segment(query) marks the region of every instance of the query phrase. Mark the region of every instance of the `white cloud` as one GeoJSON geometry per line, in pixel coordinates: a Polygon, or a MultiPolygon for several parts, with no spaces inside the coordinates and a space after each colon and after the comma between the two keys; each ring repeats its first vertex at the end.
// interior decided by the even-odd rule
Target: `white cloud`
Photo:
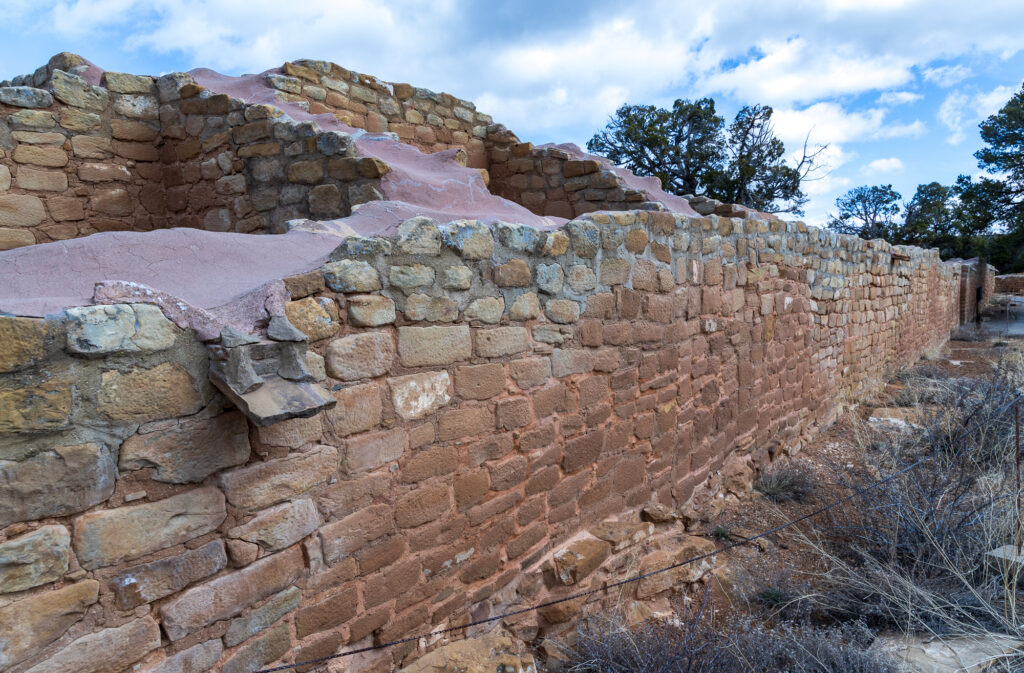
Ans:
{"type": "Polygon", "coordinates": [[[885,106],[896,106],[915,102],[923,98],[922,94],[908,91],[886,91],[881,94],[877,100],[877,104],[885,106]]]}
{"type": "Polygon", "coordinates": [[[961,65],[956,65],[952,66],[946,66],[927,68],[922,71],[922,75],[925,80],[937,84],[938,86],[948,88],[966,79],[972,75],[972,71],[968,67],[961,65]]]}
{"type": "Polygon", "coordinates": [[[947,139],[948,143],[955,145],[961,143],[966,137],[964,129],[965,115],[969,101],[967,94],[954,92],[949,94],[940,106],[937,115],[938,120],[951,131],[947,139]]]}
{"type": "Polygon", "coordinates": [[[1017,91],[1015,87],[1001,85],[986,93],[978,94],[975,98],[975,105],[974,110],[977,118],[982,119],[994,114],[1000,110],[1017,91]]]}
{"type": "Polygon", "coordinates": [[[899,173],[903,171],[905,167],[902,161],[896,157],[890,157],[877,159],[870,162],[863,168],[863,172],[869,175],[873,175],[899,173]]]}

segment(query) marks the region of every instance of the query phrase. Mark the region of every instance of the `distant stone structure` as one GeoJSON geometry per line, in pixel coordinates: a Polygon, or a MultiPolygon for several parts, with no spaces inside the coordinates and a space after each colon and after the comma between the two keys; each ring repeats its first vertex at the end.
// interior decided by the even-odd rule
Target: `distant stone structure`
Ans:
{"type": "MultiPolygon", "coordinates": [[[[227,79],[205,70],[153,78],[103,72],[79,57],[63,53],[34,74],[0,86],[0,242],[0,401],[0,669],[17,672],[246,672],[458,624],[595,586],[639,567],[650,570],[706,548],[700,537],[685,538],[677,517],[714,508],[716,496],[744,493],[755,471],[778,454],[795,451],[835,417],[846,394],[862,394],[946,339],[964,315],[967,266],[941,263],[936,252],[848,237],[699,198],[690,202],[572,147],[527,145],[464,100],[362,75],[320,61],[299,61],[260,75],[227,79]]],[[[597,594],[499,624],[519,639],[537,644],[571,630],[575,618],[620,597],[597,594]]],[[[359,659],[348,670],[391,670],[419,658],[442,640],[426,638],[359,659]]],[[[629,586],[625,598],[651,599],[714,571],[710,563],[629,586]]]]}

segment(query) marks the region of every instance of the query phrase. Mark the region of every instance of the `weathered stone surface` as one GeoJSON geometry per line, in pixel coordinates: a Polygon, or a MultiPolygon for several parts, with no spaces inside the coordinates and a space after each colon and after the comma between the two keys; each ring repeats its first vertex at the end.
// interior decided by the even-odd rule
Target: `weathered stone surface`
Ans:
{"type": "Polygon", "coordinates": [[[469,327],[464,325],[449,327],[438,326],[424,327],[398,327],[398,352],[402,364],[409,367],[446,365],[457,361],[470,359],[472,353],[469,327]]]}
{"type": "Polygon", "coordinates": [[[596,256],[601,244],[600,228],[592,222],[584,220],[574,220],[569,222],[566,228],[570,237],[574,253],[581,258],[592,258],[596,256]]]}
{"type": "Polygon", "coordinates": [[[300,494],[326,480],[338,470],[338,452],[334,447],[319,446],[306,452],[290,454],[284,457],[231,470],[221,474],[218,478],[230,504],[245,509],[261,509],[300,494]]]}
{"type": "Polygon", "coordinates": [[[55,98],[71,106],[102,113],[109,101],[109,94],[107,90],[90,84],[82,77],[59,70],[55,70],[51,77],[55,98]]]}
{"type": "Polygon", "coordinates": [[[555,257],[563,255],[568,251],[570,244],[569,236],[562,231],[549,232],[542,250],[543,254],[555,257]]]}
{"type": "Polygon", "coordinates": [[[524,259],[518,258],[498,266],[494,270],[494,280],[496,285],[500,287],[530,287],[532,279],[530,267],[524,259]]]}
{"type": "Polygon", "coordinates": [[[336,407],[325,414],[324,421],[328,434],[337,439],[373,428],[381,422],[383,409],[380,386],[376,384],[366,384],[342,388],[332,392],[337,403],[336,407]]]}
{"type": "Polygon", "coordinates": [[[133,435],[122,444],[118,466],[123,472],[150,467],[155,468],[152,476],[153,480],[174,483],[198,482],[221,469],[245,463],[249,457],[248,425],[242,414],[233,411],[211,418],[184,418],[171,427],[163,427],[150,433],[133,435]]]}
{"type": "Polygon", "coordinates": [[[440,229],[443,243],[458,252],[464,259],[488,259],[493,252],[494,242],[489,229],[475,220],[459,220],[443,225],[440,229]]]}
{"type": "Polygon", "coordinates": [[[608,521],[598,524],[590,529],[592,535],[611,544],[614,551],[620,551],[651,536],[654,531],[654,525],[648,522],[641,523],[615,522],[608,521]]]}
{"type": "Polygon", "coordinates": [[[440,232],[435,222],[428,217],[416,217],[404,221],[398,228],[398,249],[402,254],[435,256],[440,253],[441,239],[440,232]]]}
{"type": "Polygon", "coordinates": [[[526,329],[521,327],[499,327],[495,329],[477,330],[475,334],[477,354],[482,357],[500,357],[530,350],[530,345],[526,329]]]}
{"type": "Polygon", "coordinates": [[[53,103],[53,99],[50,93],[43,90],[25,86],[13,86],[9,87],[0,87],[0,103],[17,107],[26,108],[45,108],[50,107],[53,103]]]}
{"type": "Polygon", "coordinates": [[[391,286],[402,288],[410,288],[424,286],[431,286],[434,282],[435,273],[433,268],[420,264],[415,264],[411,265],[396,265],[389,268],[389,282],[391,286]]]}
{"type": "Polygon", "coordinates": [[[96,580],[86,580],[52,591],[35,594],[25,599],[0,608],[0,666],[6,670],[37,652],[61,636],[72,625],[83,617],[87,609],[97,601],[99,584],[96,580]]]}
{"type": "Polygon", "coordinates": [[[298,449],[305,445],[319,440],[323,433],[322,418],[318,415],[313,417],[288,419],[269,426],[258,428],[259,441],[263,444],[271,446],[286,447],[292,449],[298,449]]]}
{"type": "Polygon", "coordinates": [[[597,277],[593,270],[584,265],[573,265],[566,276],[565,283],[573,294],[584,294],[596,288],[597,286],[597,277]]]}
{"type": "Polygon", "coordinates": [[[170,656],[147,668],[141,669],[140,673],[204,673],[213,668],[223,653],[223,646],[220,639],[213,639],[193,646],[170,656]]]}
{"type": "Polygon", "coordinates": [[[44,167],[62,167],[68,164],[68,156],[62,147],[37,146],[24,144],[18,144],[11,157],[19,164],[29,164],[44,167]]]}
{"type": "Polygon", "coordinates": [[[154,502],[85,514],[74,521],[73,545],[81,566],[90,569],[106,566],[187,541],[216,529],[226,517],[224,495],[215,488],[207,487],[193,490],[154,502]]]}
{"type": "Polygon", "coordinates": [[[346,448],[343,464],[344,470],[349,474],[353,474],[370,471],[402,457],[406,444],[406,433],[401,429],[394,429],[375,433],[363,434],[348,441],[346,448]]]}
{"type": "Polygon", "coordinates": [[[320,530],[324,551],[324,559],[330,566],[351,556],[370,543],[395,531],[392,509],[389,505],[374,505],[362,509],[338,521],[323,526],[320,530]]]}
{"type": "Polygon", "coordinates": [[[334,300],[322,297],[309,297],[295,301],[288,302],[285,306],[285,313],[290,323],[304,333],[312,341],[329,338],[335,335],[339,328],[339,313],[337,304],[334,300]]]}
{"type": "Polygon", "coordinates": [[[129,610],[143,604],[149,603],[182,590],[189,585],[213,575],[227,566],[227,558],[223,542],[217,539],[195,549],[187,550],[180,554],[129,568],[111,579],[109,585],[119,609],[129,610]]]}
{"type": "Polygon", "coordinates": [[[359,292],[372,292],[381,289],[379,276],[376,270],[366,262],[348,259],[338,261],[325,264],[322,269],[326,283],[333,291],[346,293],[359,292]]]}
{"type": "Polygon", "coordinates": [[[575,322],[579,319],[580,313],[580,306],[578,302],[572,300],[560,299],[548,301],[545,307],[545,313],[552,322],[559,324],[570,324],[575,322]]]}
{"type": "Polygon", "coordinates": [[[418,293],[409,296],[405,302],[404,312],[407,319],[412,321],[451,322],[458,318],[458,305],[452,300],[446,296],[432,297],[425,294],[418,293]]]}
{"type": "Polygon", "coordinates": [[[0,251],[8,250],[35,244],[35,238],[31,231],[28,230],[0,227],[0,251]]]}
{"type": "Polygon", "coordinates": [[[72,382],[65,380],[55,380],[22,388],[0,388],[0,434],[22,432],[26,433],[51,431],[67,427],[71,410],[72,398],[72,382]]]}
{"type": "Polygon", "coordinates": [[[290,587],[273,596],[262,605],[243,617],[238,617],[232,621],[224,637],[225,644],[229,647],[233,647],[271,626],[281,618],[299,606],[301,599],[301,590],[296,587],[290,587]]]}
{"type": "Polygon", "coordinates": [[[164,350],[173,346],[176,336],[180,331],[163,313],[157,306],[149,304],[113,304],[70,308],[67,312],[67,349],[71,352],[89,355],[103,355],[128,352],[154,352],[164,350]]]}
{"type": "Polygon", "coordinates": [[[0,527],[16,522],[70,514],[84,510],[109,498],[115,487],[116,468],[111,458],[101,446],[91,443],[61,446],[36,454],[19,462],[0,459],[0,527]]]}
{"type": "Polygon", "coordinates": [[[572,585],[579,582],[602,564],[610,554],[611,546],[608,542],[600,540],[585,540],[574,542],[556,552],[553,556],[553,563],[556,577],[565,585],[572,585]]]}
{"type": "Polygon", "coordinates": [[[401,670],[401,673],[441,673],[445,671],[459,671],[463,673],[490,673],[494,671],[521,673],[529,673],[538,669],[533,657],[521,647],[517,647],[509,636],[489,634],[480,637],[460,640],[436,649],[401,670]]]}
{"type": "Polygon", "coordinates": [[[46,354],[47,341],[54,328],[54,324],[40,319],[8,316],[0,316],[0,373],[17,371],[31,366],[42,359],[46,354]]]}
{"type": "Polygon", "coordinates": [[[535,319],[540,315],[540,305],[538,296],[532,292],[527,292],[516,298],[509,310],[509,316],[511,320],[524,322],[535,319]]]}
{"type": "Polygon", "coordinates": [[[387,332],[368,332],[348,336],[335,340],[329,344],[325,354],[327,372],[331,377],[346,381],[375,377],[386,373],[391,367],[394,358],[395,350],[391,334],[387,332]]]}
{"type": "Polygon", "coordinates": [[[46,212],[42,200],[34,195],[10,194],[0,195],[0,227],[31,227],[42,223],[46,218],[46,212]]]}
{"type": "Polygon", "coordinates": [[[391,398],[396,412],[405,420],[413,420],[429,414],[448,403],[452,399],[450,394],[451,382],[448,372],[437,371],[409,375],[388,380],[391,391],[391,398]]]}
{"type": "MultiPolygon", "coordinates": [[[[112,154],[111,138],[103,136],[74,135],[71,139],[72,150],[76,157],[98,159],[103,159],[112,154]]],[[[126,181],[131,180],[131,174],[125,166],[111,164],[89,163],[80,166],[78,172],[80,180],[91,182],[126,181]]]]}
{"type": "Polygon", "coordinates": [[[312,500],[300,499],[295,501],[281,504],[260,512],[257,516],[244,524],[228,530],[228,536],[257,544],[269,551],[275,551],[288,547],[315,531],[321,524],[320,516],[312,500]]]}
{"type": "Polygon", "coordinates": [[[139,423],[194,414],[203,406],[203,400],[194,385],[192,377],[181,365],[173,363],[162,363],[150,369],[138,368],[125,372],[113,370],[104,371],[101,375],[101,386],[98,396],[98,410],[113,420],[139,423]]]}
{"type": "Polygon", "coordinates": [[[471,287],[474,274],[472,269],[463,265],[450,266],[445,268],[443,286],[447,289],[462,290],[466,290],[471,287]]]}
{"type": "Polygon", "coordinates": [[[469,304],[463,312],[464,319],[469,320],[475,320],[489,324],[496,324],[500,321],[504,311],[504,299],[500,297],[485,297],[476,299],[469,304]]]}
{"type": "Polygon", "coordinates": [[[8,593],[20,591],[61,579],[68,568],[70,544],[70,536],[65,526],[47,525],[29,533],[0,544],[0,593],[8,593]]]}
{"type": "Polygon", "coordinates": [[[249,606],[285,589],[301,576],[304,570],[302,551],[296,546],[259,560],[244,568],[189,589],[177,598],[162,606],[161,611],[163,627],[170,640],[177,641],[190,633],[216,621],[230,618],[240,613],[249,606]]]}
{"type": "Polygon", "coordinates": [[[156,87],[152,77],[106,71],[103,75],[103,82],[110,91],[126,94],[150,94],[156,92],[156,87]]]}
{"type": "Polygon", "coordinates": [[[514,360],[509,363],[509,374],[519,388],[526,389],[539,386],[547,382],[551,375],[551,366],[549,358],[524,358],[518,360],[514,360]]]}
{"type": "Polygon", "coordinates": [[[6,165],[0,165],[0,191],[6,191],[10,189],[12,181],[10,170],[6,165]]]}
{"type": "Polygon", "coordinates": [[[161,645],[159,624],[151,617],[147,616],[117,627],[105,629],[82,637],[72,642],[48,659],[28,669],[27,673],[119,673],[161,645]]]}
{"type": "Polygon", "coordinates": [[[45,170],[38,170],[23,166],[18,169],[17,180],[17,186],[22,189],[33,191],[41,191],[62,192],[68,189],[67,174],[61,171],[45,170]]]}
{"type": "Polygon", "coordinates": [[[240,648],[229,659],[225,661],[221,669],[221,673],[247,673],[264,667],[274,662],[282,657],[289,651],[291,643],[288,625],[283,624],[270,630],[264,635],[240,648]]]}
{"type": "Polygon", "coordinates": [[[352,295],[347,298],[347,313],[349,323],[355,326],[364,327],[375,327],[394,323],[396,318],[395,302],[388,297],[377,295],[352,295]]]}

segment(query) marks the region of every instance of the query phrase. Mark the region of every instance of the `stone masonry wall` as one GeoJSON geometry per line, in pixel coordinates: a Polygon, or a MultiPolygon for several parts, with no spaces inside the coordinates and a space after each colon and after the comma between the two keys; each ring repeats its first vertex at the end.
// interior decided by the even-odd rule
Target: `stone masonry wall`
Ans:
{"type": "Polygon", "coordinates": [[[177,226],[199,227],[214,231],[281,232],[287,219],[308,217],[325,219],[350,215],[352,205],[382,198],[378,180],[389,168],[377,159],[359,157],[349,135],[316,130],[312,125],[280,119],[281,111],[267,105],[249,105],[225,95],[212,95],[182,73],[155,78],[105,72],[101,86],[95,86],[79,75],[89,68],[77,55],[60,55],[40,72],[38,87],[20,86],[0,87],[0,250],[114,230],[144,231],[177,226]]]}
{"type": "Polygon", "coordinates": [[[1007,274],[994,277],[994,292],[1002,294],[1007,294],[1020,295],[1024,294],[1024,274],[1007,274]]]}
{"type": "Polygon", "coordinates": [[[992,302],[993,296],[996,290],[996,280],[995,269],[976,260],[965,262],[958,260],[952,260],[946,263],[960,268],[960,282],[959,301],[957,311],[957,318],[958,324],[969,324],[974,322],[979,311],[983,312],[992,302]],[[981,296],[980,307],[977,291],[981,287],[981,296]]]}
{"type": "MultiPolygon", "coordinates": [[[[571,542],[606,518],[626,517],[645,504],[702,507],[708,495],[748,488],[752,471],[780,451],[793,451],[833,416],[842,391],[859,392],[946,339],[954,322],[960,275],[931,252],[838,236],[793,223],[627,211],[589,214],[554,232],[503,224],[492,230],[473,221],[408,220],[394,239],[347,239],[323,268],[284,280],[291,297],[285,315],[310,340],[306,366],[338,402],[332,410],[259,428],[209,385],[206,348],[148,304],[82,307],[48,321],[0,316],[0,634],[0,666],[12,671],[245,672],[464,622],[594,585],[594,568],[629,541],[603,531],[601,539],[571,542]],[[587,563],[566,566],[566,545],[580,551],[587,563]]],[[[516,620],[517,633],[536,639],[572,628],[573,615],[598,605],[577,601],[516,620]]],[[[437,639],[386,650],[350,670],[388,670],[418,656],[437,639]]],[[[670,581],[629,588],[649,596],[672,589],[670,581]]]]}

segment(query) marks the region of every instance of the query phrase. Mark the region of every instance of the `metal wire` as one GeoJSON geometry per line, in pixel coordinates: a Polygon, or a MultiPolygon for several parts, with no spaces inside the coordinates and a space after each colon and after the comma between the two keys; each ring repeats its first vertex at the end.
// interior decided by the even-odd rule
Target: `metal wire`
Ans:
{"type": "Polygon", "coordinates": [[[299,667],[319,664],[335,659],[372,651],[384,649],[426,638],[459,631],[593,595],[697,562],[779,532],[828,511],[891,481],[930,460],[928,456],[878,481],[854,490],[851,494],[797,518],[751,537],[731,543],[722,548],[687,559],[662,568],[644,573],[611,583],[605,583],[600,587],[581,592],[528,607],[510,611],[494,616],[459,625],[360,648],[315,659],[258,670],[254,673],[274,673],[299,667]]]}

